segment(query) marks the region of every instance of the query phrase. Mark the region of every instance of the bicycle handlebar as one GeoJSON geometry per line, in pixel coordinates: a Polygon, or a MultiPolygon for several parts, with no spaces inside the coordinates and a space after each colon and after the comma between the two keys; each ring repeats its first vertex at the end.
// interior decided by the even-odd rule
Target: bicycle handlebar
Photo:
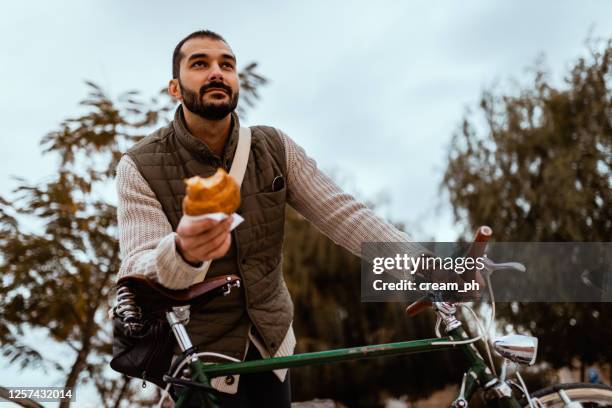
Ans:
{"type": "MultiPolygon", "coordinates": [[[[474,239],[467,252],[467,256],[474,258],[483,256],[486,248],[486,245],[492,236],[493,232],[491,228],[487,226],[482,226],[477,229],[474,239]]],[[[408,317],[413,317],[417,315],[432,306],[432,303],[428,296],[425,296],[414,302],[407,307],[405,311],[408,317]]],[[[482,277],[474,271],[466,272],[465,280],[475,279],[482,284],[482,277]]]]}

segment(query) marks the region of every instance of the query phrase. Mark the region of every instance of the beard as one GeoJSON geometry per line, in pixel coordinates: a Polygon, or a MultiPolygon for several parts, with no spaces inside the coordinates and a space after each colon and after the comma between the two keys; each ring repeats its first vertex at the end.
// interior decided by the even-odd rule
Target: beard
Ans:
{"type": "Polygon", "coordinates": [[[201,117],[208,120],[221,120],[236,109],[238,101],[239,92],[234,93],[230,87],[220,82],[212,82],[201,87],[198,93],[184,86],[179,79],[179,83],[183,98],[183,103],[188,110],[201,117]],[[213,88],[219,88],[225,90],[229,97],[229,102],[222,101],[204,102],[203,98],[207,90],[213,88]]]}

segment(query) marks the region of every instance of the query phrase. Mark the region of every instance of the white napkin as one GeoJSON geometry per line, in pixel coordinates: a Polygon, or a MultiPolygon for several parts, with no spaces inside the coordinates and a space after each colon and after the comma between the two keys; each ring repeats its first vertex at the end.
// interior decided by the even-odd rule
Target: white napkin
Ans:
{"type": "MultiPolygon", "coordinates": [[[[190,220],[197,221],[205,219],[210,219],[218,221],[225,220],[228,216],[227,214],[220,212],[216,213],[212,213],[195,216],[185,214],[183,215],[186,219],[190,220]]],[[[231,223],[230,231],[234,229],[244,221],[243,217],[236,213],[230,215],[232,218],[232,225],[231,223]]]]}

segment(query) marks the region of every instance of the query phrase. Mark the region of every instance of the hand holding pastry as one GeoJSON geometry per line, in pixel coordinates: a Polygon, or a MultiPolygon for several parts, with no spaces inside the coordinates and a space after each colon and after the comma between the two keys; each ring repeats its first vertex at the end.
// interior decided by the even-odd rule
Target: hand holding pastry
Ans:
{"type": "Polygon", "coordinates": [[[225,220],[218,221],[211,219],[203,219],[197,220],[187,217],[182,217],[176,231],[176,246],[178,251],[187,262],[195,266],[199,263],[219,258],[225,255],[231,246],[231,230],[232,218],[228,216],[225,220]]]}
{"type": "Polygon", "coordinates": [[[222,169],[218,169],[214,175],[206,178],[195,176],[185,181],[186,185],[186,195],[183,201],[183,213],[189,217],[182,216],[176,231],[177,235],[176,244],[178,251],[186,261],[192,264],[219,258],[226,254],[231,244],[231,233],[232,217],[230,216],[220,221],[211,219],[192,219],[193,216],[215,213],[233,214],[240,204],[240,193],[239,186],[233,178],[222,169]]]}

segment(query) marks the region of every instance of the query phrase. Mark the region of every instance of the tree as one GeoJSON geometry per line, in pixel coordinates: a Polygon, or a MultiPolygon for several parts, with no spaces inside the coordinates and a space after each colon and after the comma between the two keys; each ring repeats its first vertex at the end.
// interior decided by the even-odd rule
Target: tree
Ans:
{"type": "MultiPolygon", "coordinates": [[[[136,91],[126,92],[114,101],[92,82],[86,82],[90,93],[82,103],[85,113],[62,122],[58,129],[47,134],[41,142],[45,154],[53,154],[59,157],[59,167],[46,181],[32,184],[20,178],[13,199],[0,197],[0,272],[2,279],[0,290],[0,304],[4,316],[0,324],[0,350],[10,363],[19,364],[21,368],[35,368],[60,371],[65,376],[65,387],[75,388],[81,383],[94,383],[103,406],[117,406],[132,392],[127,381],[108,368],[111,352],[111,326],[107,314],[112,298],[112,288],[120,263],[117,237],[116,208],[108,198],[116,165],[127,148],[161,123],[173,106],[165,91],[145,103],[136,91]],[[51,339],[70,348],[75,358],[68,364],[57,361],[38,345],[29,344],[28,335],[33,331],[42,331],[51,339]]],[[[256,63],[251,63],[240,72],[243,98],[250,108],[258,98],[257,89],[267,81],[256,72],[256,63]]]]}
{"type": "MultiPolygon", "coordinates": [[[[545,70],[537,68],[530,87],[519,89],[516,95],[499,95],[490,89],[482,94],[480,106],[484,119],[484,131],[477,131],[479,122],[469,115],[464,117],[460,131],[453,137],[442,186],[449,192],[456,220],[463,222],[473,230],[476,226],[486,224],[493,228],[496,240],[506,242],[559,241],[612,241],[612,73],[612,40],[602,43],[590,42],[588,57],[579,58],[559,88],[554,86],[545,70]]],[[[611,362],[612,350],[609,345],[612,335],[610,303],[583,303],[565,304],[519,303],[501,308],[500,313],[520,331],[530,331],[540,338],[540,357],[555,367],[570,365],[576,357],[584,363],[611,362]]]]}

